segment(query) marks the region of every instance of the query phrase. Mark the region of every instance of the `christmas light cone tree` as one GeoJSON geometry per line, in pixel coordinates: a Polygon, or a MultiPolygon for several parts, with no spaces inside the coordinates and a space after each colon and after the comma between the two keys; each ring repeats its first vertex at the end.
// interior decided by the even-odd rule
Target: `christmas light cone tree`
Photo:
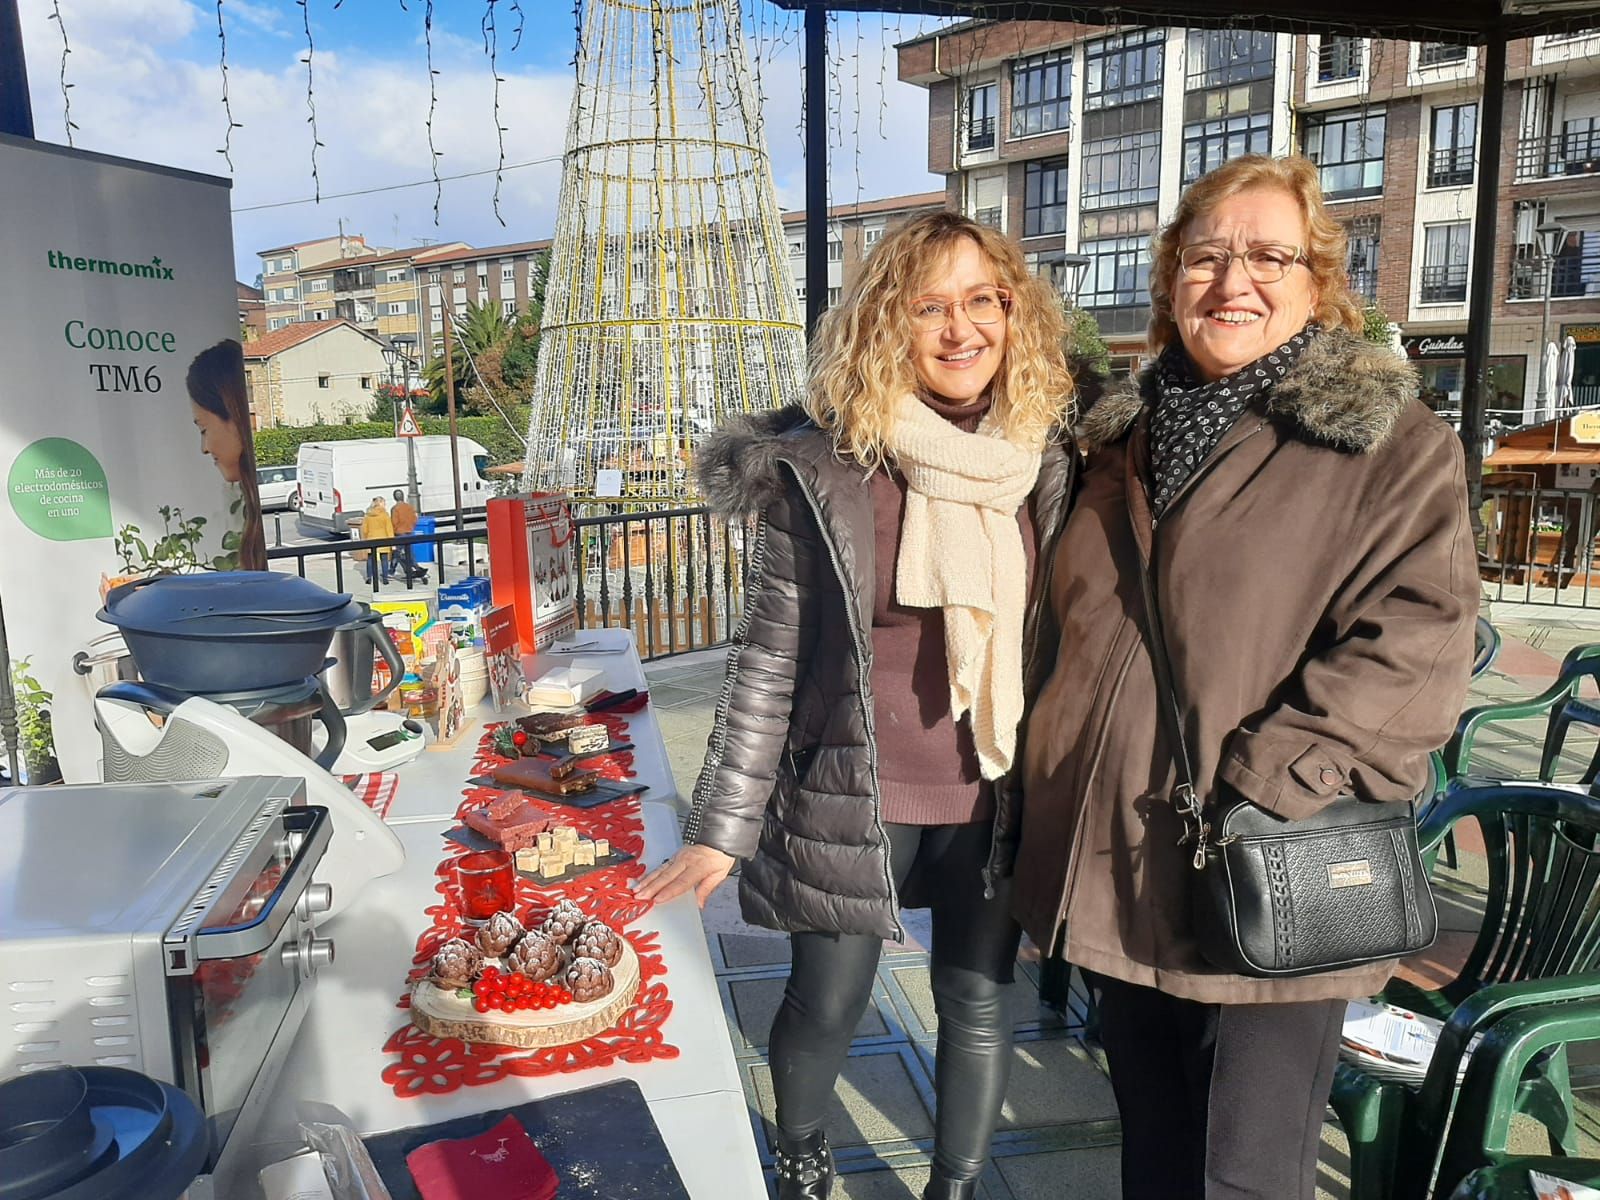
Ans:
{"type": "Polygon", "coordinates": [[[736,0],[584,0],[576,80],[542,324],[524,481],[529,489],[568,492],[576,500],[606,498],[644,506],[691,499],[693,449],[727,418],[796,401],[804,383],[804,336],[761,127],[758,98],[743,48],[736,0]]]}

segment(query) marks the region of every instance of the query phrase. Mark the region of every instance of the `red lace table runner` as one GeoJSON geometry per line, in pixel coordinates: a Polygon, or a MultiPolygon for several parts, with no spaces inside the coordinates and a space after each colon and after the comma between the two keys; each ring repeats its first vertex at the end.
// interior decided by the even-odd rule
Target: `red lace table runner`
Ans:
{"type": "MultiPolygon", "coordinates": [[[[673,1007],[664,980],[666,970],[656,933],[629,929],[653,906],[636,898],[628,881],[643,873],[643,823],[638,797],[629,797],[586,810],[531,799],[577,829],[582,838],[603,838],[634,856],[630,861],[593,871],[572,881],[546,884],[518,875],[516,883],[518,913],[535,923],[562,898],[570,898],[626,937],[639,957],[642,981],[634,1004],[612,1029],[570,1045],[531,1050],[433,1038],[408,1022],[388,1039],[383,1050],[393,1057],[381,1075],[400,1097],[445,1093],[514,1076],[536,1076],[577,1071],[618,1062],[637,1062],[677,1057],[679,1050],[663,1040],[661,1029],[673,1007]]],[[[425,975],[438,948],[452,937],[462,936],[463,925],[455,896],[452,864],[467,848],[448,842],[435,874],[436,901],[424,911],[430,923],[417,940],[406,992],[397,1007],[409,1008],[409,985],[425,975]]],[[[621,752],[585,762],[609,779],[633,779],[633,754],[621,752]]],[[[494,752],[492,725],[484,730],[472,769],[480,776],[508,760],[494,752]]],[[[458,817],[503,793],[501,788],[469,784],[457,812],[458,817]]],[[[615,740],[627,740],[627,718],[610,712],[590,716],[589,723],[605,724],[615,740]]]]}

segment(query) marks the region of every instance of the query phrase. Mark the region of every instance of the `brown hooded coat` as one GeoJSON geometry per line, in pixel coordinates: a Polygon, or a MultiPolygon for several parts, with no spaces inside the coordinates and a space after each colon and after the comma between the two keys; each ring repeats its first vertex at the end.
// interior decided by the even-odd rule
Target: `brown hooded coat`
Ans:
{"type": "Polygon", "coordinates": [[[1169,801],[1175,775],[1145,639],[1139,568],[1141,551],[1151,557],[1199,791],[1213,805],[1222,784],[1284,818],[1305,817],[1342,792],[1399,804],[1416,796],[1428,773],[1427,754],[1447,741],[1465,698],[1479,593],[1459,440],[1416,398],[1415,374],[1402,359],[1345,333],[1319,337],[1285,379],[1243,415],[1154,523],[1149,510],[1147,423],[1154,392],[1151,373],[1102,399],[1086,419],[1087,467],[1057,548],[1038,652],[1055,666],[1027,721],[1023,770],[1024,802],[1015,894],[1019,918],[1034,941],[1086,969],[1206,1003],[1254,1003],[1356,997],[1381,988],[1394,964],[1270,982],[1220,972],[1201,959],[1192,934],[1188,897],[1189,851],[1177,845],[1183,828],[1169,801]]]}

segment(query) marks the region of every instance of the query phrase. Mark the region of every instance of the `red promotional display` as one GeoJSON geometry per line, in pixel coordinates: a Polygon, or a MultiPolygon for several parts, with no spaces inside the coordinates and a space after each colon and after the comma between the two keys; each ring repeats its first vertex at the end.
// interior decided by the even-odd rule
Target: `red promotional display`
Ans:
{"type": "Polygon", "coordinates": [[[493,603],[498,607],[509,606],[513,613],[518,643],[522,653],[534,653],[577,628],[572,547],[574,529],[566,496],[558,493],[538,493],[527,496],[489,500],[486,507],[493,603]]]}

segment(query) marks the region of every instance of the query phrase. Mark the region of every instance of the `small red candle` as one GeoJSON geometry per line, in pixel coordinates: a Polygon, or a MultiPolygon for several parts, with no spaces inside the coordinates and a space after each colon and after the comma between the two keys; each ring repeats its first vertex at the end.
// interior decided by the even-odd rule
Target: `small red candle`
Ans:
{"type": "Polygon", "coordinates": [[[470,922],[484,922],[498,912],[514,909],[514,865],[512,856],[502,850],[472,852],[457,859],[456,868],[460,891],[460,904],[463,918],[470,922]]]}

